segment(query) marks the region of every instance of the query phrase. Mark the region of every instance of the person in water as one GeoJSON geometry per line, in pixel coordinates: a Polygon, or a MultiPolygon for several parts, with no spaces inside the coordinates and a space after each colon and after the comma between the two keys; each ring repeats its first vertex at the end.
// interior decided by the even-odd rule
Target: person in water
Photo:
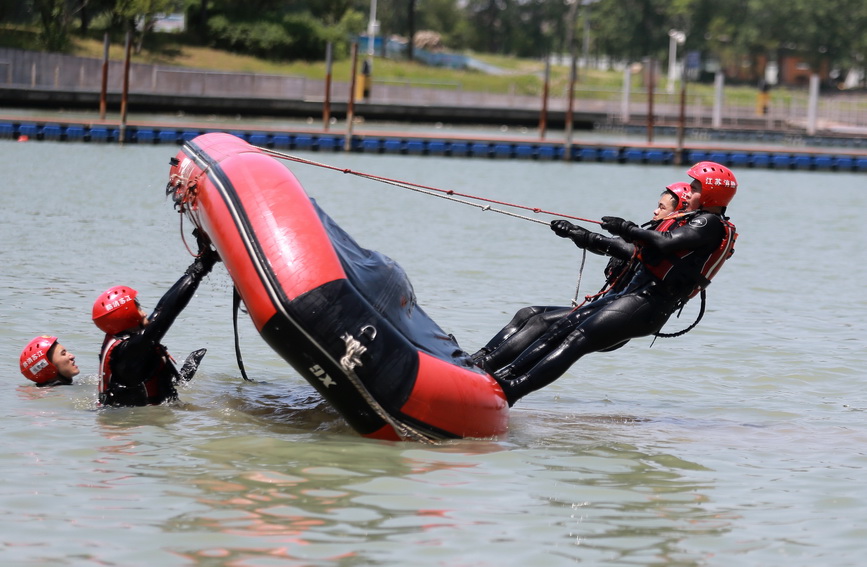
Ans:
{"type": "MultiPolygon", "coordinates": [[[[552,306],[528,306],[519,310],[508,324],[502,329],[483,347],[470,357],[473,363],[492,373],[513,360],[528,346],[555,323],[573,311],[576,307],[552,306]]],[[[677,216],[698,205],[691,201],[690,183],[678,182],[668,186],[661,194],[651,219],[643,227],[657,230],[671,228],[677,216]]],[[[617,256],[612,256],[604,271],[606,279],[601,291],[586,299],[593,302],[600,297],[620,291],[629,280],[638,264],[634,254],[633,245],[618,237],[617,256]]],[[[586,249],[592,233],[565,220],[561,219],[551,222],[551,229],[559,236],[572,239],[579,247],[586,249]]]]}
{"type": "Polygon", "coordinates": [[[608,216],[602,218],[602,228],[620,239],[582,230],[565,232],[561,222],[555,231],[571,238],[578,246],[595,253],[626,259],[634,255],[638,264],[630,278],[618,291],[604,294],[593,301],[574,309],[534,336],[513,334],[505,338],[504,343],[515,342],[520,353],[502,367],[495,368],[487,355],[483,358],[481,366],[491,373],[503,390],[510,406],[522,397],[555,381],[585,354],[616,349],[630,339],[658,333],[671,314],[706,287],[726,259],[731,256],[737,233],[724,212],[737,191],[737,179],[728,168],[713,162],[699,162],[688,170],[693,199],[699,207],[674,219],[664,231],[640,227],[622,218],[608,216]]]}
{"type": "Polygon", "coordinates": [[[50,387],[60,385],[72,385],[74,377],[81,373],[75,362],[75,355],[67,350],[58,340],[56,336],[43,335],[33,338],[25,347],[20,356],[20,370],[26,378],[36,383],[37,387],[50,387]]]}
{"type": "Polygon", "coordinates": [[[202,280],[219,260],[219,256],[195,230],[199,246],[199,254],[175,284],[165,293],[150,316],[140,307],[137,291],[127,286],[115,286],[100,294],[93,305],[92,318],[97,327],[106,333],[99,358],[99,403],[108,406],[135,406],[154,405],[177,399],[176,383],[190,380],[205,353],[205,349],[193,351],[179,370],[175,367],[173,359],[161,341],[177,317],[190,301],[202,280]]]}

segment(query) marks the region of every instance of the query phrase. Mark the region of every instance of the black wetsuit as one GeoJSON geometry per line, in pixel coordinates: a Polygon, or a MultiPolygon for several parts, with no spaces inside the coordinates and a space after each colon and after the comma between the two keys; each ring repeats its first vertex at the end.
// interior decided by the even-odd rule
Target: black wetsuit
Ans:
{"type": "MultiPolygon", "coordinates": [[[[493,372],[511,362],[528,346],[542,335],[561,319],[574,311],[575,307],[553,306],[529,306],[519,310],[510,322],[502,329],[479,351],[473,355],[473,361],[479,366],[489,371],[493,372]]],[[[612,257],[604,269],[606,280],[602,291],[593,297],[587,299],[591,302],[596,301],[602,297],[622,291],[630,281],[640,264],[635,256],[635,246],[619,237],[610,237],[595,233],[589,233],[586,243],[577,245],[594,253],[612,257]]],[[[641,226],[650,229],[656,229],[662,221],[650,221],[641,226]]],[[[608,351],[618,348],[628,341],[624,341],[604,350],[608,351]]],[[[581,313],[590,313],[589,309],[581,313]]]]}
{"type": "Polygon", "coordinates": [[[201,281],[218,259],[216,253],[206,252],[189,266],[183,276],[165,293],[148,319],[148,324],[132,333],[123,333],[113,336],[107,335],[100,354],[100,389],[99,400],[103,405],[122,406],[139,406],[159,404],[164,401],[178,399],[175,384],[180,377],[167,350],[160,342],[195,293],[201,281]]]}
{"type": "Polygon", "coordinates": [[[494,376],[505,392],[510,405],[522,397],[551,383],[562,375],[580,358],[588,353],[613,349],[633,338],[657,333],[675,310],[689,299],[698,286],[708,284],[702,270],[706,262],[720,247],[726,237],[723,216],[700,211],[690,216],[689,222],[664,232],[642,229],[629,222],[619,233],[623,240],[594,233],[586,249],[622,258],[632,250],[632,242],[641,250],[641,261],[630,280],[620,289],[564,314],[553,310],[544,313],[557,320],[547,328],[540,324],[541,334],[509,331],[509,325],[496,336],[506,339],[499,346],[492,341],[488,346],[495,356],[486,360],[485,369],[494,371],[494,376]],[[509,355],[521,350],[510,362],[496,370],[490,363],[504,358],[495,354],[498,350],[509,355]],[[662,279],[659,275],[661,266],[670,264],[671,268],[662,279]]]}

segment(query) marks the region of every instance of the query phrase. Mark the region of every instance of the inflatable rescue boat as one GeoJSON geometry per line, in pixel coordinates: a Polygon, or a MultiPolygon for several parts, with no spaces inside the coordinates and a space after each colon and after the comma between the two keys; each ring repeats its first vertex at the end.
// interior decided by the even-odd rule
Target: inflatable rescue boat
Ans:
{"type": "Polygon", "coordinates": [[[326,399],[361,436],[380,439],[412,439],[489,438],[506,432],[509,409],[502,391],[493,378],[470,363],[467,353],[418,306],[411,284],[400,266],[383,254],[363,248],[334,222],[309,196],[286,165],[236,136],[211,132],[187,142],[172,161],[168,190],[178,209],[209,237],[221,258],[261,337],[326,399]]]}

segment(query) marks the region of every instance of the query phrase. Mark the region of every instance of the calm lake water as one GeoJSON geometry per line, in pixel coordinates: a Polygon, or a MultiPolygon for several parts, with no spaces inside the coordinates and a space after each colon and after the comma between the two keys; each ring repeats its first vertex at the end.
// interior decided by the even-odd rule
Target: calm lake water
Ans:
{"type": "MultiPolygon", "coordinates": [[[[512,411],[510,432],[502,439],[457,441],[437,446],[360,439],[262,339],[247,320],[241,321],[241,347],[252,384],[241,380],[233,352],[230,278],[218,265],[164,341],[177,358],[200,346],[210,349],[195,379],[182,390],[179,406],[97,410],[95,373],[101,336],[89,317],[96,294],[117,282],[134,286],[149,309],[191,262],[181,239],[180,217],[164,197],[169,161],[177,148],[0,142],[2,269],[0,280],[0,363],[4,377],[0,501],[0,556],[6,565],[203,565],[207,566],[382,565],[593,565],[762,566],[860,565],[867,550],[867,393],[867,296],[864,292],[867,194],[864,174],[737,170],[741,188],[729,211],[740,232],[736,253],[709,288],[707,312],[698,328],[677,339],[638,339],[616,352],[587,355],[555,384],[520,401],[512,411]],[[74,386],[46,390],[33,387],[17,371],[19,352],[32,336],[57,333],[83,369],[74,386]]],[[[544,226],[307,165],[290,165],[311,195],[363,245],[391,255],[407,270],[423,308],[469,352],[479,347],[525,304],[568,304],[576,290],[581,252],[544,226]]],[[[595,219],[609,213],[641,221],[648,218],[664,185],[685,178],[685,167],[549,163],[337,154],[304,156],[352,169],[595,219]]],[[[590,255],[582,275],[581,294],[597,291],[605,259],[590,255]]],[[[664,329],[674,332],[691,324],[699,306],[692,303],[664,329]]]]}

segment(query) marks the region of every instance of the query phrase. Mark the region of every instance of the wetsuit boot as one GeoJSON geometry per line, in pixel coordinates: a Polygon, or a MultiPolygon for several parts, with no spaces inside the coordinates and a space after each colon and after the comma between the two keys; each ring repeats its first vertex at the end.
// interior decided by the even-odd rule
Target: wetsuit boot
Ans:
{"type": "Polygon", "coordinates": [[[544,341],[538,341],[513,363],[494,373],[493,376],[503,391],[510,407],[521,398],[552,383],[564,374],[574,362],[584,354],[583,350],[586,346],[586,338],[583,330],[576,330],[565,340],[558,344],[554,341],[556,347],[551,351],[551,344],[544,341]]]}

